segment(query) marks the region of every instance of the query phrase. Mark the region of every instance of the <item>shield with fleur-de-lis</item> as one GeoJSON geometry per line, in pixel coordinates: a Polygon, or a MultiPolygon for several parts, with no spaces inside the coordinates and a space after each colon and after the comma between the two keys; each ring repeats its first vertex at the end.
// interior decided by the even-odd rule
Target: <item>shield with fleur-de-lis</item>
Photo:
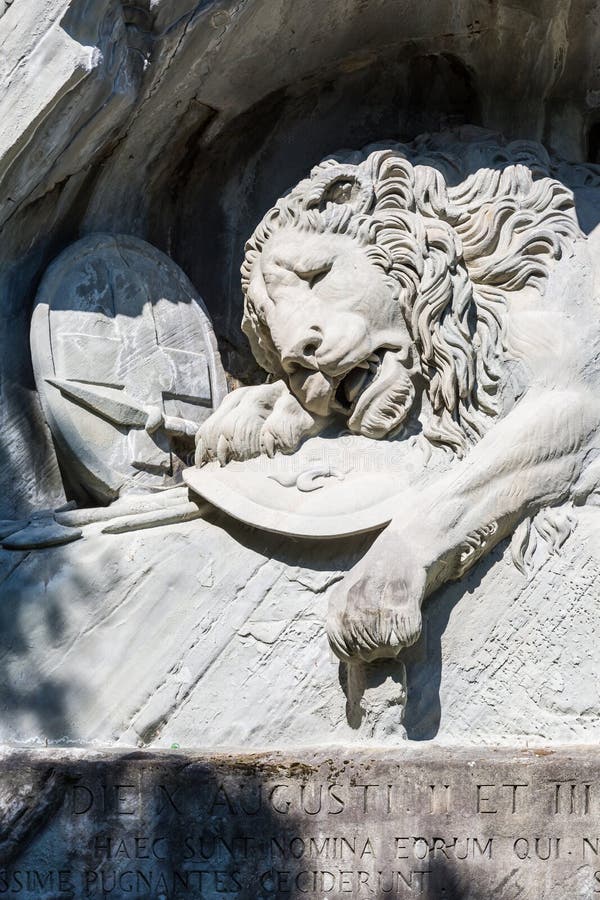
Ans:
{"type": "Polygon", "coordinates": [[[211,323],[204,304],[183,272],[168,257],[137,237],[99,234],[82,239],[62,253],[45,274],[38,293],[31,326],[32,354],[37,387],[68,481],[103,502],[110,501],[125,490],[139,488],[156,489],[174,484],[193,447],[194,432],[226,394],[226,384],[211,323]]]}

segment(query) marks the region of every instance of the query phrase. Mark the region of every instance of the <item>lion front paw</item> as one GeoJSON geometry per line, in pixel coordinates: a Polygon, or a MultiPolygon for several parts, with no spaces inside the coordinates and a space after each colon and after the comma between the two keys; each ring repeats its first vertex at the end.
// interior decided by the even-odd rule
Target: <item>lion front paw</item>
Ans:
{"type": "Polygon", "coordinates": [[[384,557],[377,561],[370,559],[368,553],[363,562],[346,576],[335,589],[330,601],[327,626],[329,642],[335,654],[341,659],[347,661],[358,659],[368,662],[378,659],[395,657],[402,649],[414,643],[420,635],[422,623],[420,607],[425,592],[426,570],[414,569],[409,565],[406,572],[392,571],[398,568],[396,561],[384,557]]]}
{"type": "Polygon", "coordinates": [[[216,411],[203,423],[196,436],[196,465],[200,466],[216,458],[222,466],[231,460],[249,459],[264,453],[271,457],[278,451],[289,453],[296,449],[303,438],[314,432],[316,426],[315,419],[301,407],[297,400],[290,394],[283,381],[270,384],[239,388],[227,396],[216,411]]]}

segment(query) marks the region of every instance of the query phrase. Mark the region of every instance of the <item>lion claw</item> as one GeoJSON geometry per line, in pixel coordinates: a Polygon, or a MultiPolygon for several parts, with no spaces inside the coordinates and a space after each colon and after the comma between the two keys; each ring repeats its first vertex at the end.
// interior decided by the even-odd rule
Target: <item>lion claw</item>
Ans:
{"type": "Polygon", "coordinates": [[[263,428],[261,435],[261,450],[264,451],[269,458],[273,458],[276,452],[276,444],[274,436],[267,428],[263,428]]]}
{"type": "Polygon", "coordinates": [[[218,439],[216,451],[217,455],[217,460],[221,466],[225,466],[228,462],[230,449],[228,440],[222,433],[218,439]]]}

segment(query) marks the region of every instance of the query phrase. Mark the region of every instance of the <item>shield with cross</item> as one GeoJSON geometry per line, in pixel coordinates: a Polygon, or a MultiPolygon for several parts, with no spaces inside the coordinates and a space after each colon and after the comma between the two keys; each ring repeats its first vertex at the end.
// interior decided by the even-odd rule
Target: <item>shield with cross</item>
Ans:
{"type": "Polygon", "coordinates": [[[134,237],[99,234],[82,239],[62,253],[45,274],[38,293],[31,326],[32,353],[36,383],[65,475],[71,486],[105,503],[129,489],[158,489],[175,484],[192,451],[195,431],[226,394],[226,383],[208,313],[189,280],[171,259],[150,245],[134,237]]]}

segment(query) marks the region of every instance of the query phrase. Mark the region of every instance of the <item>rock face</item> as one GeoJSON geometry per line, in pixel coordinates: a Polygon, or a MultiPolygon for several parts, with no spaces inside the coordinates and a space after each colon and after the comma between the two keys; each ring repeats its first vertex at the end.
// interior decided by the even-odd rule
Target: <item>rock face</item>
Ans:
{"type": "Polygon", "coordinates": [[[599,726],[600,448],[600,0],[466,0],[400,4],[393,0],[0,0],[0,703],[0,893],[28,898],[139,897],[420,897],[437,900],[594,898],[600,890],[597,819],[600,808],[599,726]]]}
{"type": "Polygon", "coordinates": [[[538,555],[535,571],[525,578],[514,566],[508,546],[502,546],[459,585],[448,586],[425,603],[423,636],[405,657],[408,696],[405,713],[400,666],[348,670],[329,650],[324,628],[329,597],[336,582],[367,550],[372,537],[314,544],[265,535],[222,516],[117,535],[101,534],[99,524],[84,527],[85,539],[56,549],[3,553],[0,659],[2,720],[0,736],[5,743],[64,743],[150,747],[292,747],[330,744],[399,746],[405,733],[411,741],[435,740],[445,744],[532,745],[597,743],[600,690],[597,677],[597,596],[600,568],[598,511],[579,510],[575,530],[559,555],[538,555]]]}
{"type": "Polygon", "coordinates": [[[442,0],[402,11],[390,0],[374,0],[368,4],[299,2],[187,3],[176,0],[135,4],[104,0],[58,0],[46,3],[15,0],[0,19],[0,113],[3,125],[0,149],[2,254],[1,303],[7,327],[2,335],[2,432],[4,436],[1,500],[7,517],[57,503],[61,495],[60,475],[34,392],[28,344],[30,315],[39,279],[54,257],[78,237],[98,231],[134,234],[165,250],[181,265],[203,297],[212,316],[228,370],[247,379],[256,371],[239,333],[241,306],[237,277],[244,242],[265,210],[323,156],[341,146],[359,147],[382,138],[403,139],[450,124],[469,122],[499,129],[509,137],[544,138],[558,153],[574,161],[593,157],[598,145],[595,129],[598,82],[596,24],[599,13],[595,3],[448,4],[442,0]]]}
{"type": "Polygon", "coordinates": [[[545,508],[595,497],[595,413],[585,405],[595,394],[595,292],[599,177],[595,159],[595,6],[585,7],[587,29],[571,7],[447,8],[442,2],[399,18],[395,4],[374,1],[364,7],[269,4],[83,3],[8,5],[1,20],[6,118],[2,141],[3,305],[11,327],[4,332],[2,520],[6,741],[161,742],[197,743],[201,722],[212,723],[205,745],[401,739],[403,713],[409,737],[481,741],[553,739],[593,740],[597,692],[570,689],[594,642],[595,624],[577,641],[580,669],[539,638],[540,608],[556,590],[550,559],[579,572],[583,534],[594,534],[594,509],[545,514],[545,508]],[[336,460],[292,475],[269,469],[264,454],[292,450],[341,411],[365,445],[351,452],[340,438],[336,460]],[[423,635],[395,671],[384,659],[419,638],[418,617],[382,608],[394,577],[419,599],[431,593],[423,635]],[[487,655],[495,661],[506,626],[513,646],[533,629],[532,662],[485,688],[487,655]],[[453,534],[449,545],[423,559],[426,582],[394,571],[398,560],[420,560],[422,503],[435,510],[424,533],[453,534]],[[190,471],[191,494],[176,486],[201,423],[197,461],[256,458],[257,470],[190,471]],[[258,719],[223,703],[223,683],[265,705],[264,686],[273,680],[288,697],[258,719]],[[464,498],[452,494],[453,458],[487,432],[486,416],[509,422],[508,438],[486,437],[465,463],[464,498]],[[343,150],[280,198],[327,150],[372,142],[363,152],[343,150]],[[204,423],[226,394],[219,349],[229,375],[249,382],[204,423]],[[200,494],[239,520],[283,534],[279,540],[209,511],[200,494]],[[51,635],[34,599],[59,611],[61,625],[51,635]],[[358,590],[377,611],[353,613],[346,599],[358,590]],[[516,74],[501,48],[520,43],[522,72],[516,74]],[[538,394],[551,386],[549,421],[537,419],[538,394]],[[360,284],[369,301],[361,339],[356,312],[360,284]],[[252,229],[243,269],[245,343],[237,268],[252,229]],[[330,594],[329,637],[341,667],[323,645],[323,623],[330,594]],[[387,557],[372,531],[390,522],[387,557]],[[507,452],[514,453],[508,495],[501,477],[507,452]],[[372,532],[321,545],[310,538],[312,521],[323,539],[372,532]],[[531,308],[534,287],[543,299],[546,325],[531,308]],[[461,610],[456,635],[444,609],[448,602],[461,610]],[[502,540],[514,533],[512,553],[523,576],[509,563],[502,540]],[[468,601],[471,582],[485,615],[480,621],[468,601]],[[41,678],[45,689],[23,706],[31,681],[41,678]],[[420,130],[451,127],[440,135],[408,143],[420,130]],[[521,689],[524,697],[509,716],[502,703],[521,689]],[[37,295],[32,323],[33,361],[24,339],[37,295]],[[358,232],[360,218],[371,216],[371,237],[358,232]],[[543,136],[555,155],[524,141],[543,136]],[[159,608],[174,597],[169,628],[159,608]],[[537,681],[546,685],[532,710],[530,696],[537,681]],[[308,712],[296,713],[295,682],[308,712]],[[379,473],[361,480],[367,459],[379,473]],[[109,509],[85,507],[121,496],[109,509]],[[347,360],[332,376],[334,352],[347,360]],[[402,215],[381,224],[395,203],[402,215]],[[519,303],[529,313],[511,318],[519,303]]]}

